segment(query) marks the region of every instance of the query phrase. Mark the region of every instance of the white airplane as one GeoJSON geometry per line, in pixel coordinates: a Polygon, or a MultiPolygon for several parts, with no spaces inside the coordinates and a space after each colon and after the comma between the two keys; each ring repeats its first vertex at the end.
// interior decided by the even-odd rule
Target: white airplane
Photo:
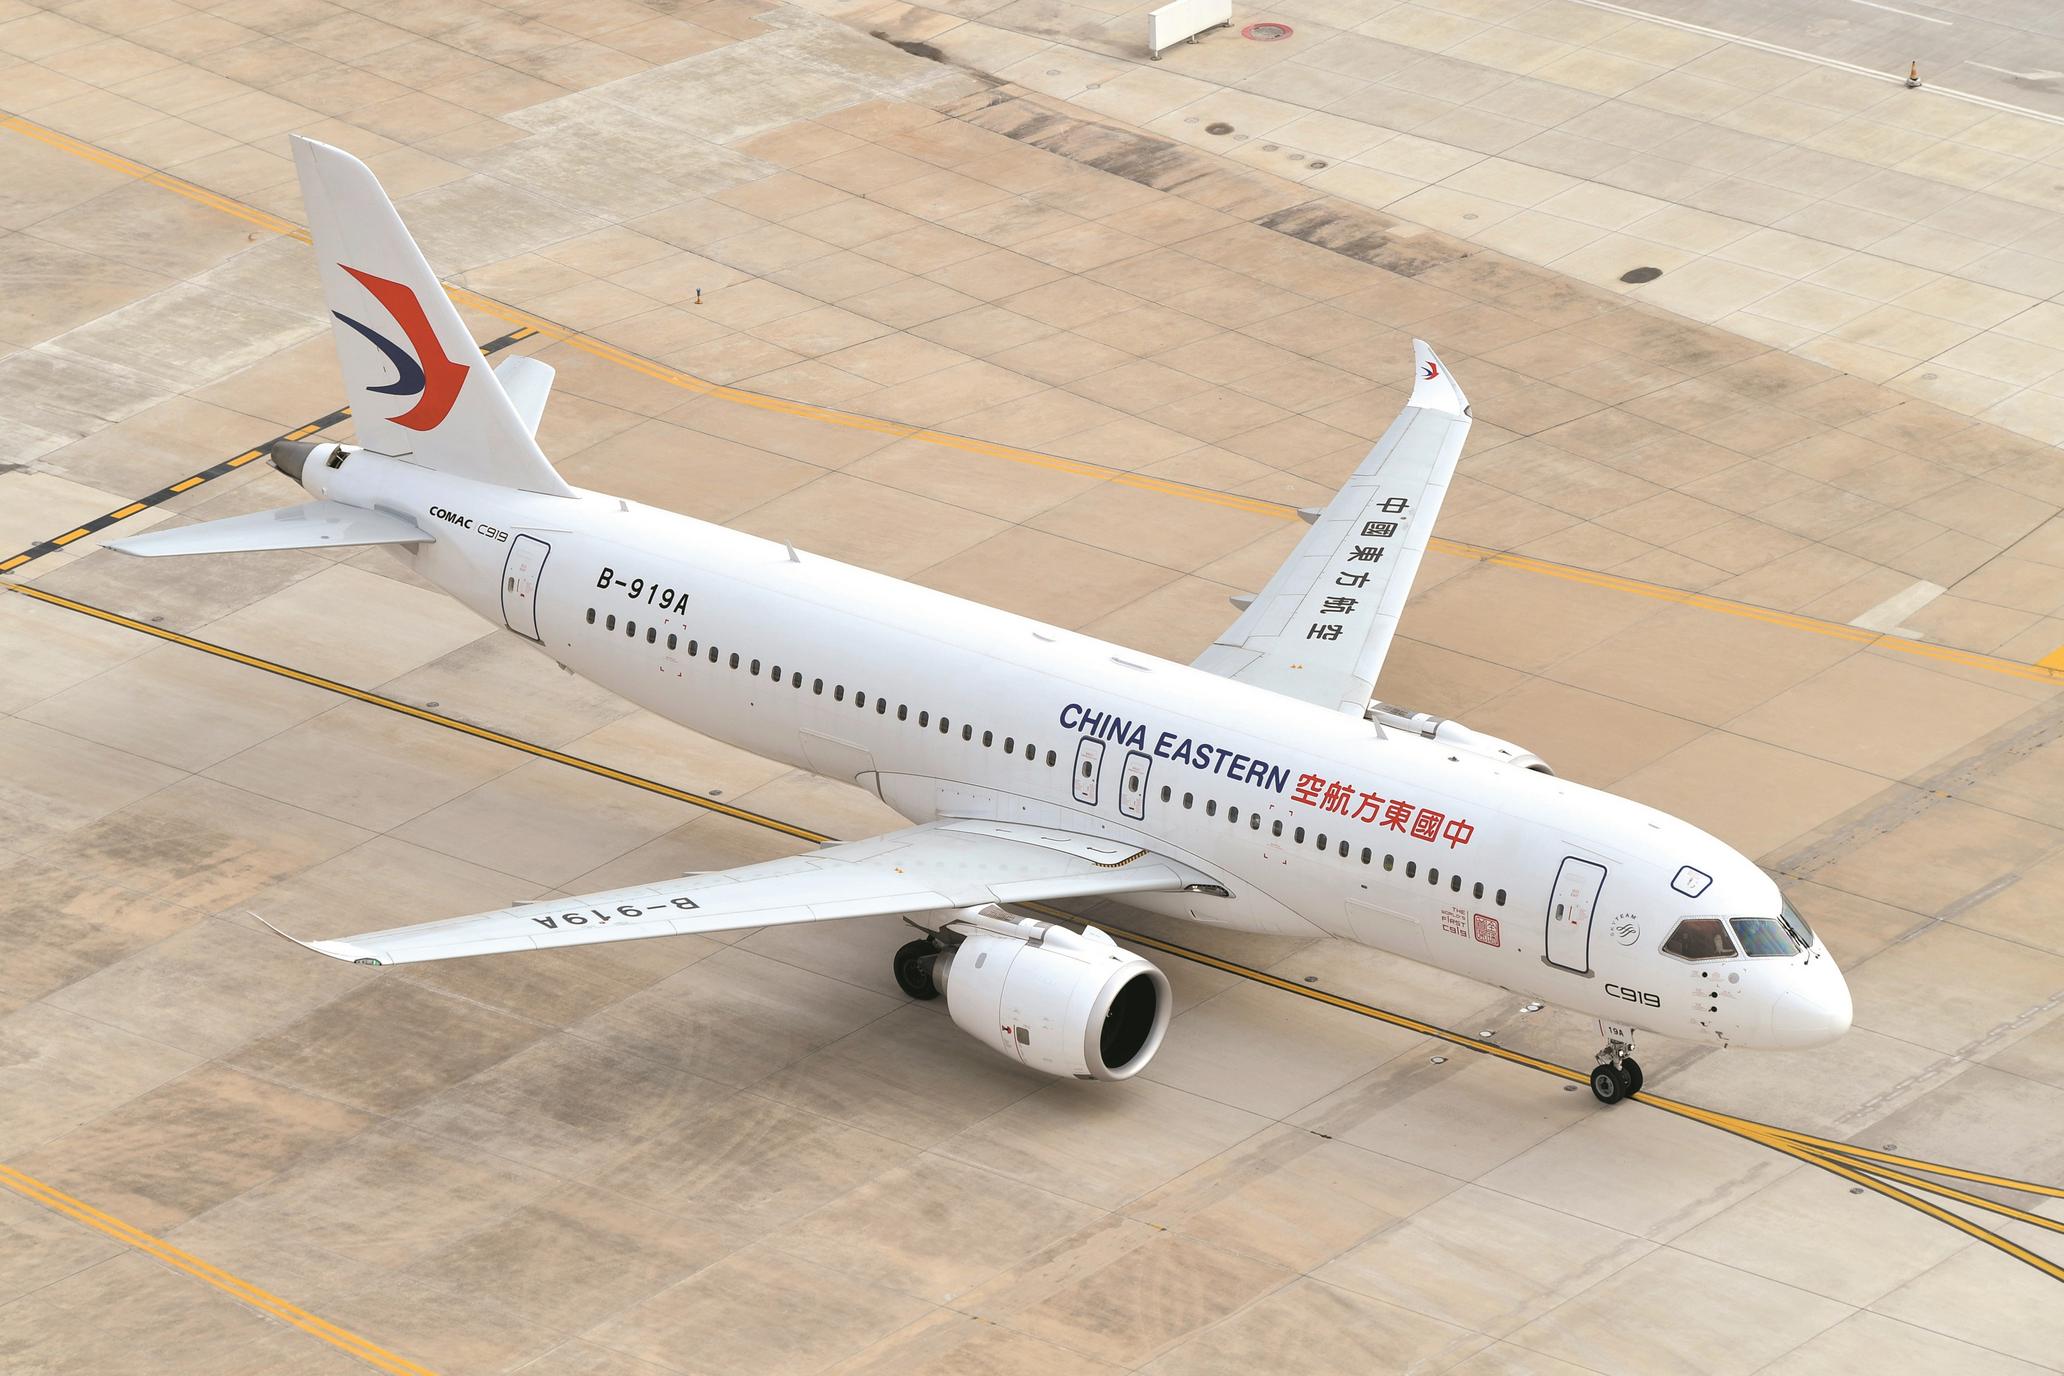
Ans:
{"type": "Polygon", "coordinates": [[[1153,911],[1251,932],[1355,941],[1597,1017],[1604,1040],[1590,1084],[1608,1104],[1640,1090],[1635,1031],[1759,1049],[1816,1047],[1848,1029],[1851,1001],[1837,963],[1769,877],[1722,841],[1658,810],[1558,778],[1532,753],[1454,722],[1372,701],[1370,696],[1472,419],[1463,393],[1424,342],[1409,403],[1269,582],[1193,665],[1181,665],[677,514],[568,486],[533,440],[554,370],[528,357],[490,368],[370,170],[343,151],[297,137],[292,143],[360,443],[277,444],[272,462],[315,499],[303,505],[113,541],[138,556],[387,544],[418,574],[573,670],[655,713],[747,750],[875,793],[914,825],[787,859],[303,945],[332,958],[379,965],[873,915],[903,915],[924,935],[895,952],[894,977],[913,998],[944,996],[953,1022],[1006,1057],[1050,1074],[1122,1081],[1149,1064],[1172,1012],[1166,975],[1104,934],[1007,914],[1003,905],[1115,895],[1153,911]]]}

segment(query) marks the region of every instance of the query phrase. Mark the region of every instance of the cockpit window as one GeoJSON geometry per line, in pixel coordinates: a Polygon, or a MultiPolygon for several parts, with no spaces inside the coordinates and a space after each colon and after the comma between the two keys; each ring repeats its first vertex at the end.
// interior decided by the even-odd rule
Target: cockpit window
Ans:
{"type": "Polygon", "coordinates": [[[1726,925],[1720,918],[1688,918],[1682,920],[1663,945],[1664,952],[1689,961],[1703,961],[1735,958],[1737,952],[1727,933],[1726,925]]]}
{"type": "Polygon", "coordinates": [[[1788,957],[1807,949],[1807,943],[1798,940],[1779,918],[1738,917],[1731,920],[1734,931],[1747,955],[1754,957],[1788,957]]]}

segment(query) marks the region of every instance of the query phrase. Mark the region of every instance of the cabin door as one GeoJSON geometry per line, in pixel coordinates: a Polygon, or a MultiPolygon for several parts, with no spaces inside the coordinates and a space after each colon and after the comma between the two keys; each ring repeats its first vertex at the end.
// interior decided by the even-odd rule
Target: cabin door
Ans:
{"type": "Polygon", "coordinates": [[[1602,865],[1575,857],[1566,857],[1561,862],[1546,914],[1545,951],[1549,964],[1579,973],[1590,974],[1589,947],[1591,929],[1606,873],[1602,865]]]}
{"type": "Polygon", "coordinates": [[[532,536],[519,534],[514,537],[506,559],[501,600],[505,623],[513,631],[533,640],[539,640],[536,605],[538,587],[542,570],[549,555],[549,544],[532,536]]]}

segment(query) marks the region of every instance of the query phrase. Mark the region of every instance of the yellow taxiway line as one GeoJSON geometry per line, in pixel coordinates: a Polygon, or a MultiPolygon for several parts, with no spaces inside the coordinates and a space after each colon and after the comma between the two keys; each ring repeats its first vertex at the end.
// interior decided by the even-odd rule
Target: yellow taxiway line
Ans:
{"type": "MultiPolygon", "coordinates": [[[[775,397],[710,382],[464,288],[446,286],[456,303],[527,328],[602,360],[677,388],[750,408],[794,416],[835,427],[862,430],[1196,502],[1288,520],[1298,519],[1295,507],[932,429],[775,397]]],[[[1582,569],[1436,537],[1428,547],[1448,555],[1764,623],[1897,653],[2040,682],[2064,684],[2064,646],[2033,664],[1974,651],[1960,650],[1624,576],[1582,569]]],[[[291,221],[16,116],[0,115],[0,127],[297,241],[313,242],[309,231],[291,221]]]]}
{"type": "Polygon", "coordinates": [[[0,1185],[205,1283],[248,1306],[303,1331],[379,1369],[400,1376],[435,1376],[430,1370],[248,1282],[122,1220],[9,1166],[0,1165],[0,1185]]]}

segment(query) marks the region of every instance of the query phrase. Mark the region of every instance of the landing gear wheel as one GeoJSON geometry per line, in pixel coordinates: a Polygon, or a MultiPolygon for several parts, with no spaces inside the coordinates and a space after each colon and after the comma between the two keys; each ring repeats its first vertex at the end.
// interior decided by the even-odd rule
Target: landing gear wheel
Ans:
{"type": "Polygon", "coordinates": [[[1625,1095],[1630,1097],[1641,1092],[1644,1082],[1642,1070],[1638,1062],[1629,1057],[1621,1059],[1620,1067],[1621,1073],[1627,1084],[1625,1095]]]}
{"type": "Polygon", "coordinates": [[[1621,1071],[1610,1064],[1600,1064],[1591,1072],[1590,1083],[1594,1096],[1601,1103],[1610,1105],[1618,1102],[1629,1094],[1628,1082],[1621,1071]]]}
{"type": "Polygon", "coordinates": [[[930,939],[919,939],[906,944],[897,951],[893,959],[893,973],[899,987],[912,999],[927,1000],[936,998],[940,992],[933,981],[932,974],[934,963],[939,953],[938,947],[930,939]]]}

